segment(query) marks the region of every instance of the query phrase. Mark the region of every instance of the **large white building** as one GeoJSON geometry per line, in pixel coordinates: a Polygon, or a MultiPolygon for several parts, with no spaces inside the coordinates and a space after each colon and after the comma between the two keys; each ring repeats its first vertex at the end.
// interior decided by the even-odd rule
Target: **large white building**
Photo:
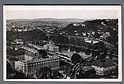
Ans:
{"type": "Polygon", "coordinates": [[[116,72],[117,66],[116,65],[111,62],[113,61],[107,60],[103,61],[99,60],[97,60],[92,63],[92,67],[94,67],[96,71],[96,75],[104,76],[107,75],[115,73],[117,73],[119,72],[116,72]]]}
{"type": "Polygon", "coordinates": [[[24,60],[15,61],[15,68],[16,70],[20,70],[21,71],[27,75],[30,74],[34,74],[38,68],[39,69],[42,65],[42,67],[49,67],[51,69],[55,69],[59,68],[59,60],[60,60],[58,56],[50,56],[46,54],[48,56],[45,58],[42,57],[44,56],[40,56],[45,54],[41,54],[45,52],[38,52],[40,51],[33,48],[27,47],[22,46],[24,47],[21,48],[25,49],[25,51],[24,60]]]}
{"type": "Polygon", "coordinates": [[[55,56],[47,58],[33,59],[35,60],[24,62],[26,61],[15,61],[15,69],[18,70],[19,70],[26,74],[26,75],[35,74],[38,69],[42,66],[43,67],[50,67],[48,68],[55,70],[53,69],[58,69],[59,67],[59,62],[60,64],[59,59],[60,61],[59,57],[55,56]]]}
{"type": "Polygon", "coordinates": [[[44,49],[51,51],[58,52],[59,52],[59,46],[57,46],[53,44],[50,42],[48,44],[44,45],[44,49]]]}

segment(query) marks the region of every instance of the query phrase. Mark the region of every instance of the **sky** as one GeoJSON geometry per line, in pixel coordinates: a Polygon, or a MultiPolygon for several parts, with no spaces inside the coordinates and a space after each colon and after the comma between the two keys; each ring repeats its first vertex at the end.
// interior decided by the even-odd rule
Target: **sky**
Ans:
{"type": "Polygon", "coordinates": [[[87,19],[117,19],[120,15],[120,7],[118,6],[4,6],[4,17],[7,19],[28,19],[45,18],[56,18],[61,19],[70,18],[87,19]]]}

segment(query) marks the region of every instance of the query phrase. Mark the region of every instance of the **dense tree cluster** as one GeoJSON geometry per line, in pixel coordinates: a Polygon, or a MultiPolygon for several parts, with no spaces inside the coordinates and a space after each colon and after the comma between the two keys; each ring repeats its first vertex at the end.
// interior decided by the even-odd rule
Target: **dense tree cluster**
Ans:
{"type": "Polygon", "coordinates": [[[53,35],[55,36],[51,36],[50,39],[57,44],[64,44],[64,43],[68,44],[69,43],[69,39],[65,36],[59,35],[53,35]]]}

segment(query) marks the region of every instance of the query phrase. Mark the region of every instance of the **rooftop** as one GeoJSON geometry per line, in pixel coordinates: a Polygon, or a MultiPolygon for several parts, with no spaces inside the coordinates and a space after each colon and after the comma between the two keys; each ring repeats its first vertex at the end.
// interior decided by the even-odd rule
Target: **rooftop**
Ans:
{"type": "Polygon", "coordinates": [[[94,65],[100,67],[105,67],[114,66],[116,64],[111,63],[113,62],[109,60],[105,60],[104,62],[100,60],[95,60],[97,61],[94,61],[92,65],[94,65]]]}
{"type": "Polygon", "coordinates": [[[93,67],[89,66],[81,66],[81,69],[86,72],[87,71],[94,69],[93,67]]]}
{"type": "Polygon", "coordinates": [[[37,53],[38,51],[32,48],[31,48],[24,46],[22,48],[28,51],[32,52],[37,53]]]}
{"type": "Polygon", "coordinates": [[[29,63],[36,62],[49,60],[58,59],[60,57],[54,56],[47,56],[50,58],[40,58],[36,59],[38,58],[31,60],[33,61],[29,61],[25,63],[29,63]]]}

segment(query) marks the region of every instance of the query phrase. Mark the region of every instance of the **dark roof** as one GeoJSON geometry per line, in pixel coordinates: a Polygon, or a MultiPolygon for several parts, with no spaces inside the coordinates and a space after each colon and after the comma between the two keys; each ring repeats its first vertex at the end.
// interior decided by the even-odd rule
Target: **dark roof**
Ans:
{"type": "Polygon", "coordinates": [[[113,66],[115,65],[111,62],[113,61],[107,60],[104,61],[104,62],[100,60],[96,60],[98,61],[94,61],[92,65],[94,65],[100,67],[106,67],[113,66]]]}
{"type": "Polygon", "coordinates": [[[94,68],[90,66],[81,66],[81,70],[85,71],[85,72],[90,70],[94,70],[94,68]]]}

